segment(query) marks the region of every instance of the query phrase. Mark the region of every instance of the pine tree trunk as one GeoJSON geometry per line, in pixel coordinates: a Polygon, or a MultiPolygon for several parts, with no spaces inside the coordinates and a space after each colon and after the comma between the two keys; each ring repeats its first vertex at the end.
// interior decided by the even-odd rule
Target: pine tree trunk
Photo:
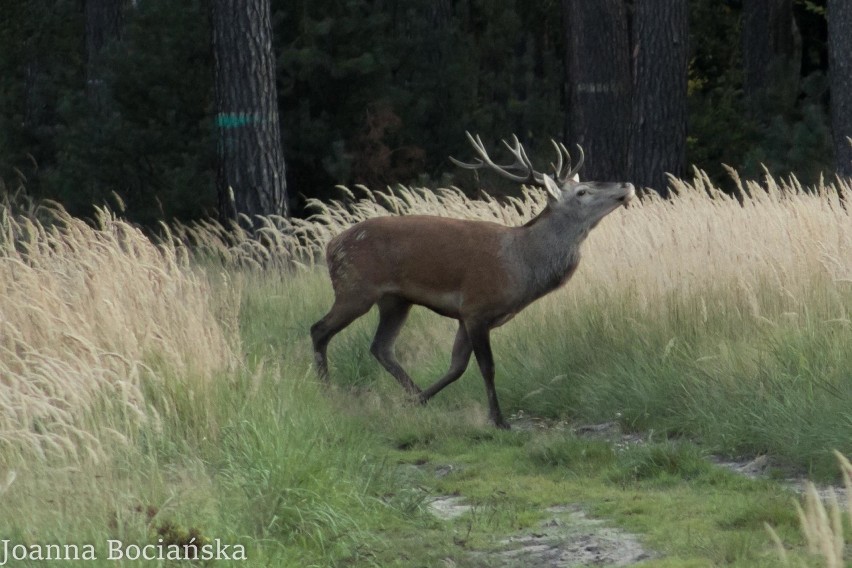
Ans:
{"type": "Polygon", "coordinates": [[[281,144],[274,57],[272,50],[272,38],[269,0],[212,0],[212,15],[215,85],[215,99],[217,110],[218,145],[217,186],[220,219],[234,221],[241,213],[251,217],[256,215],[287,214],[285,167],[281,144]]]}
{"type": "Polygon", "coordinates": [[[688,39],[688,5],[682,0],[643,0],[635,4],[633,24],[634,90],[630,156],[631,181],[639,187],[650,187],[665,196],[668,192],[667,172],[681,177],[685,172],[687,123],[687,79],[689,52],[688,39]]]}
{"type": "Polygon", "coordinates": [[[835,153],[835,162],[838,175],[852,178],[852,144],[848,138],[852,138],[852,3],[848,0],[828,0],[828,33],[832,123],[835,153]]]}
{"type": "Polygon", "coordinates": [[[568,140],[583,147],[587,157],[581,178],[591,180],[626,180],[631,112],[631,87],[629,59],[629,39],[626,8],[623,0],[563,0],[566,59],[566,91],[568,107],[566,130],[568,140]]]}
{"type": "Polygon", "coordinates": [[[746,95],[754,106],[761,106],[767,95],[781,96],[790,104],[797,95],[801,60],[801,40],[797,39],[798,33],[794,18],[792,0],[744,0],[742,34],[744,77],[744,88],[746,95]]]}
{"type": "Polygon", "coordinates": [[[85,20],[86,55],[86,70],[87,96],[96,113],[102,111],[107,99],[104,74],[105,70],[103,60],[104,50],[113,43],[121,40],[125,25],[127,11],[130,5],[130,0],[85,0],[84,10],[85,20]]]}

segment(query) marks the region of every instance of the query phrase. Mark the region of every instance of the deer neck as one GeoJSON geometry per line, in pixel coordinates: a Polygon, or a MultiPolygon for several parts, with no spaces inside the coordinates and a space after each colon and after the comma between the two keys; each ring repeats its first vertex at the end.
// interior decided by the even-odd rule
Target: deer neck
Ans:
{"type": "Polygon", "coordinates": [[[512,253],[526,290],[524,295],[534,299],[546,294],[563,284],[572,275],[580,260],[580,248],[591,228],[586,221],[568,213],[555,212],[547,208],[533,220],[518,229],[511,243],[512,253]]]}

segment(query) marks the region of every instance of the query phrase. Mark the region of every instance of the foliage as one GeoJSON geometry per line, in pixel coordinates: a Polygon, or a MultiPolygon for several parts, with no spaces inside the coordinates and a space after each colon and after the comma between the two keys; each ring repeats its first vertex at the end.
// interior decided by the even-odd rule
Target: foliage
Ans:
{"type": "Polygon", "coordinates": [[[274,2],[280,73],[279,85],[285,135],[285,151],[294,188],[306,196],[325,196],[334,183],[360,183],[375,187],[409,182],[445,179],[450,166],[445,156],[466,151],[463,130],[481,131],[489,139],[516,132],[535,149],[560,132],[552,128],[560,123],[561,70],[560,65],[561,36],[558,21],[553,19],[554,1],[529,6],[520,2],[499,5],[481,0],[453,6],[454,16],[442,15],[432,1],[383,2],[381,11],[365,0],[348,0],[343,10],[338,2],[274,2]]]}
{"type": "Polygon", "coordinates": [[[35,195],[57,195],[43,181],[43,172],[54,164],[58,153],[66,149],[56,139],[64,130],[60,115],[70,96],[84,87],[82,72],[83,66],[82,39],[83,19],[77,2],[70,0],[35,0],[28,2],[4,0],[0,6],[5,16],[0,30],[0,108],[0,177],[12,191],[22,182],[35,195]]]}
{"type": "MultiPolygon", "coordinates": [[[[471,193],[478,184],[451,166],[446,156],[466,157],[465,130],[480,132],[488,145],[515,131],[532,156],[550,156],[549,138],[562,138],[565,128],[563,6],[555,0],[536,2],[354,0],[272,1],[281,121],[289,187],[298,213],[308,199],[333,197],[335,184],[365,184],[373,188],[412,183],[427,186],[457,184],[471,193]]],[[[70,0],[3,0],[4,23],[0,27],[0,176],[13,191],[23,179],[32,195],[60,200],[74,213],[89,215],[115,192],[128,204],[127,217],[150,226],[162,218],[195,219],[212,213],[215,202],[213,183],[212,64],[209,46],[208,0],[137,2],[129,15],[123,39],[108,48],[106,85],[109,96],[108,112],[94,112],[86,98],[83,3],[70,0]]],[[[739,33],[741,4],[734,1],[690,0],[691,44],[688,159],[731,190],[722,163],[737,167],[750,179],[761,176],[763,164],[776,176],[796,171],[805,184],[815,183],[831,164],[827,111],[824,2],[796,0],[795,10],[802,37],[802,71],[778,90],[788,95],[756,105],[743,95],[739,33]]],[[[500,184],[486,187],[491,192],[517,191],[500,184]]]]}
{"type": "Polygon", "coordinates": [[[104,113],[96,112],[82,92],[71,94],[60,118],[66,123],[58,141],[62,149],[46,182],[59,199],[77,213],[88,213],[88,206],[104,202],[112,192],[118,193],[126,205],[128,217],[148,225],[177,217],[186,220],[214,213],[212,117],[212,65],[207,44],[209,33],[205,3],[201,0],[182,2],[179,10],[165,0],[142,1],[128,22],[123,41],[107,52],[109,99],[104,113]],[[80,196],[83,187],[89,190],[80,196]]]}
{"type": "Polygon", "coordinates": [[[796,17],[803,34],[801,74],[778,68],[773,70],[773,89],[759,100],[748,100],[743,91],[742,53],[741,42],[730,40],[739,36],[741,23],[739,9],[726,2],[691,0],[690,11],[691,43],[688,161],[706,170],[715,181],[727,184],[724,165],[735,167],[743,176],[753,179],[760,178],[765,167],[775,176],[795,174],[806,184],[816,184],[821,174],[831,171],[832,153],[830,123],[827,111],[827,85],[825,79],[824,15],[814,8],[813,2],[795,4],[796,17]]]}

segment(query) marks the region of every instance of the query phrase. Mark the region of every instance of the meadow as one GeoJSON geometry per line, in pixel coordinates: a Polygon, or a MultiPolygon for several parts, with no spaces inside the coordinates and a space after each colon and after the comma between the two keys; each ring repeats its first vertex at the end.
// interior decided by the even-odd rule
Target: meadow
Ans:
{"type": "MultiPolygon", "coordinates": [[[[793,496],[780,479],[794,474],[831,482],[841,473],[834,451],[852,455],[852,220],[849,184],[837,180],[806,190],[791,180],[738,181],[739,195],[727,196],[698,171],[692,181],[672,180],[677,196],[666,201],[650,196],[610,215],[588,238],[579,270],[566,287],[540,300],[493,334],[498,394],[517,427],[506,433],[488,427],[483,384],[475,366],[425,408],[412,404],[368,352],[376,314],[363,318],[334,339],[329,351],[333,388],[322,388],[314,377],[308,329],[330,306],[332,294],[322,263],[323,244],[349,224],[374,215],[426,213],[520,224],[542,209],[545,197],[532,190],[508,200],[471,200],[452,189],[435,192],[402,188],[383,193],[341,188],[341,202],[316,204],[310,220],[256,219],[256,238],[209,223],[162,227],[160,238],[150,238],[105,207],[89,222],[70,217],[56,205],[0,206],[0,538],[19,544],[91,543],[99,553],[91,565],[111,565],[106,542],[190,546],[221,542],[244,549],[248,566],[491,566],[484,552],[517,531],[535,527],[547,507],[571,505],[637,535],[654,553],[647,566],[777,566],[776,538],[794,560],[811,561],[793,496]],[[774,474],[757,481],[712,466],[709,457],[746,458],[768,455],[774,474]],[[429,513],[428,501],[435,495],[456,495],[472,505],[471,512],[446,522],[429,513]],[[630,446],[577,434],[577,426],[605,423],[643,441],[630,446]]],[[[455,322],[416,309],[396,346],[401,362],[422,386],[441,375],[448,364],[455,322]]],[[[826,524],[842,534],[849,526],[826,524]]]]}

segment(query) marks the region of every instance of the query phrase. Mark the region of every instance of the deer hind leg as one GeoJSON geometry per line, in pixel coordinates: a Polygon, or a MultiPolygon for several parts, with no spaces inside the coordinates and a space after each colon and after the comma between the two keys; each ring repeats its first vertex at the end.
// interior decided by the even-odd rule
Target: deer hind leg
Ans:
{"type": "Polygon", "coordinates": [[[320,320],[312,326],[310,330],[315,356],[316,369],[320,379],[327,382],[329,378],[327,363],[327,346],[332,338],[356,319],[367,312],[372,307],[373,301],[369,299],[350,300],[337,297],[329,312],[320,320]]]}
{"type": "Polygon", "coordinates": [[[425,404],[430,399],[444,388],[461,377],[468,365],[472,352],[472,346],[468,335],[464,325],[460,322],[454,342],[452,353],[450,368],[444,376],[422,392],[420,396],[420,402],[425,404]]]}
{"type": "Polygon", "coordinates": [[[410,311],[411,304],[405,300],[392,296],[387,296],[378,301],[379,313],[379,324],[370,350],[379,363],[395,378],[405,390],[411,394],[418,394],[422,391],[412,380],[396,359],[394,348],[394,343],[410,311]]]}
{"type": "Polygon", "coordinates": [[[509,425],[504,419],[500,410],[494,383],[495,368],[490,344],[489,329],[486,325],[467,324],[467,329],[476,359],[485,384],[489,406],[489,416],[492,423],[497,427],[503,429],[509,429],[509,425]]]}

